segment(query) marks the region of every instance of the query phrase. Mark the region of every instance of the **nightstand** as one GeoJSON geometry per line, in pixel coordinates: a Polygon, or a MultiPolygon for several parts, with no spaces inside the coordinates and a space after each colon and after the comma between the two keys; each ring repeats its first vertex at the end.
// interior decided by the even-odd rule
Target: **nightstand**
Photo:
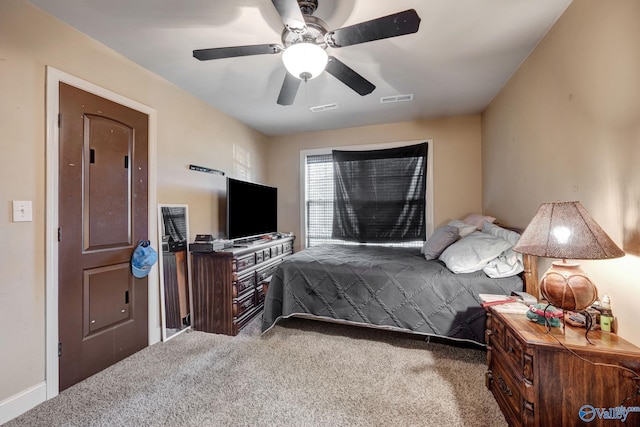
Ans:
{"type": "Polygon", "coordinates": [[[589,338],[593,344],[589,344],[585,338],[585,330],[568,326],[564,328],[552,328],[549,333],[544,326],[528,320],[524,314],[512,314],[500,313],[496,307],[488,307],[487,312],[487,323],[486,334],[488,371],[486,375],[486,385],[491,391],[510,425],[515,426],[610,426],[616,423],[605,416],[620,416],[620,406],[632,410],[627,414],[626,425],[640,425],[640,381],[635,380],[632,372],[603,364],[627,367],[640,375],[640,349],[614,334],[597,331],[589,331],[589,338]]]}

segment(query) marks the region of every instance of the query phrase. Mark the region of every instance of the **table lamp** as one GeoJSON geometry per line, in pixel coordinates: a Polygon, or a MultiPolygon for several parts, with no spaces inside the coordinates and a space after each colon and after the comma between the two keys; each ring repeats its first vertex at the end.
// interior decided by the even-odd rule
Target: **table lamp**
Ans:
{"type": "Polygon", "coordinates": [[[621,257],[625,254],[600,227],[579,202],[563,202],[543,203],[512,250],[520,253],[550,258],[559,258],[563,261],[553,261],[551,266],[543,275],[540,284],[540,290],[543,297],[556,308],[572,311],[580,311],[586,309],[598,299],[597,289],[576,261],[567,262],[567,259],[605,259],[621,257]]]}

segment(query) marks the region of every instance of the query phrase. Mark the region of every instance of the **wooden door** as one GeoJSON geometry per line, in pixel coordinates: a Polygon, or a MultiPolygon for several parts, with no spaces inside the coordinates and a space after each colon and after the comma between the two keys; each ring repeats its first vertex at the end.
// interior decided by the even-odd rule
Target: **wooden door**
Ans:
{"type": "Polygon", "coordinates": [[[60,82],[59,91],[60,96],[59,207],[59,352],[59,385],[63,390],[147,346],[148,340],[148,278],[136,279],[130,270],[130,259],[138,241],[148,237],[148,116],[142,113],[60,82]]]}

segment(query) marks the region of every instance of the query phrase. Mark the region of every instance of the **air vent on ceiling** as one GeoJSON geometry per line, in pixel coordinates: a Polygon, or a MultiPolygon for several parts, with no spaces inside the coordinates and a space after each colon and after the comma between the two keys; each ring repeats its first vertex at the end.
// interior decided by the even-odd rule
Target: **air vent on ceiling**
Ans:
{"type": "Polygon", "coordinates": [[[404,94],[400,95],[390,96],[380,98],[380,102],[381,104],[392,103],[410,101],[412,101],[414,96],[413,94],[404,94]]]}
{"type": "Polygon", "coordinates": [[[336,103],[333,103],[329,104],[310,107],[311,112],[321,112],[325,111],[338,109],[339,107],[336,103]]]}

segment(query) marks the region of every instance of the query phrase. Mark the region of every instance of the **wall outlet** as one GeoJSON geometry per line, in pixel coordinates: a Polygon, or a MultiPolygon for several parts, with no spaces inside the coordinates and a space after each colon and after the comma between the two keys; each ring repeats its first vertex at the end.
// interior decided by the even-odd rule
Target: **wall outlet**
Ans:
{"type": "Polygon", "coordinates": [[[32,201],[13,201],[13,222],[32,222],[32,201]]]}

